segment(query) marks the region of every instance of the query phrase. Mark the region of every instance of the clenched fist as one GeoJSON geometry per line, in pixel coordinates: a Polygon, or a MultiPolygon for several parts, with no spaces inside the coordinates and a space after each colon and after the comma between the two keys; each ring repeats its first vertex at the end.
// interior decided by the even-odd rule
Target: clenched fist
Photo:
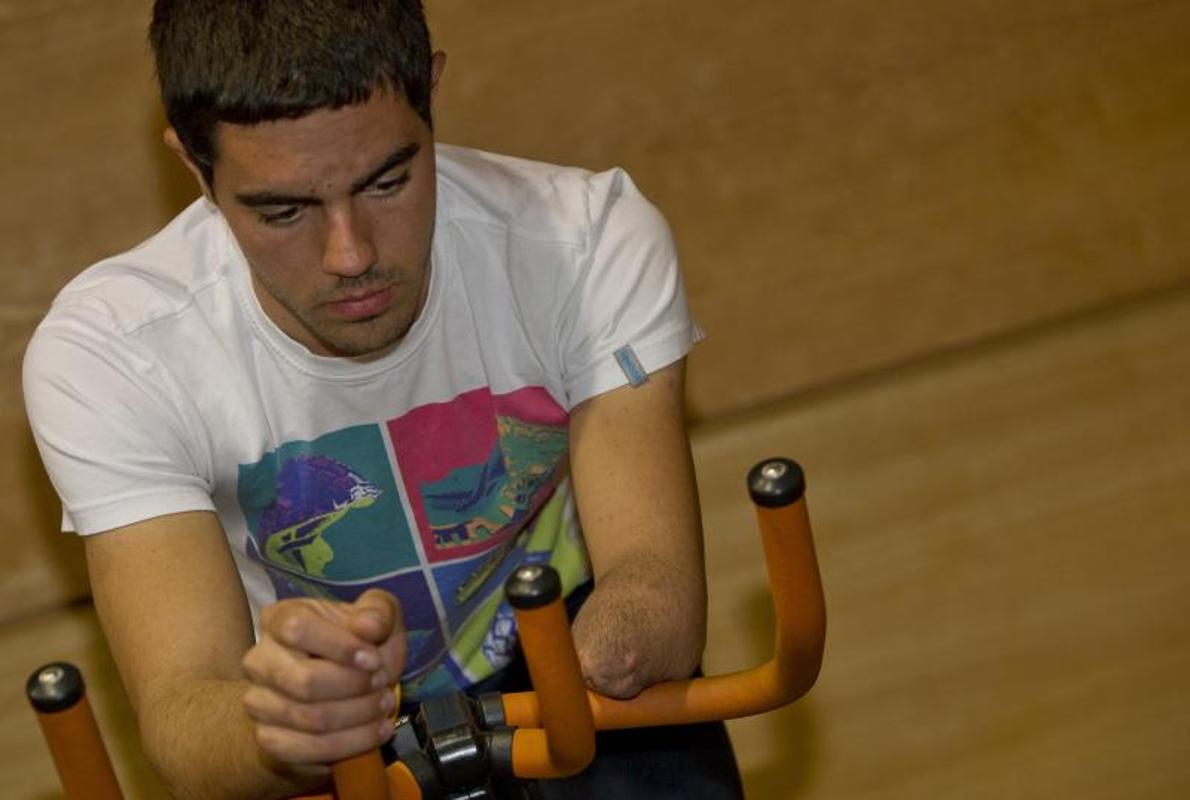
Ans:
{"type": "Polygon", "coordinates": [[[405,630],[398,601],[388,592],[371,589],[350,604],[310,598],[285,599],[268,607],[261,613],[259,639],[242,660],[250,685],[242,700],[249,716],[256,722],[256,740],[266,756],[293,767],[325,765],[363,752],[385,741],[392,732],[390,716],[398,702],[392,689],[402,672],[406,656],[405,630]]]}

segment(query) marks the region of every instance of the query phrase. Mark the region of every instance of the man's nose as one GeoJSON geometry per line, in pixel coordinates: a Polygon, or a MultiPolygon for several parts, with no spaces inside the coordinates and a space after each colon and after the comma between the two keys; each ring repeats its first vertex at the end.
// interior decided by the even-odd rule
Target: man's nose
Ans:
{"type": "Polygon", "coordinates": [[[326,238],[324,250],[324,270],[329,273],[347,277],[353,277],[363,274],[374,265],[376,254],[371,238],[370,226],[362,215],[355,213],[350,207],[340,209],[328,209],[326,238]]]}

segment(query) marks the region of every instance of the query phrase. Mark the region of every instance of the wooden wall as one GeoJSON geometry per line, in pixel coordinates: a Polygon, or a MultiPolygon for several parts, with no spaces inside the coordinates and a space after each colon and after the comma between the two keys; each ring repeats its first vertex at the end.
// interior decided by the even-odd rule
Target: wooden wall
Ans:
{"type": "Polygon", "coordinates": [[[0,456],[0,513],[9,557],[0,573],[0,619],[12,619],[86,595],[79,542],[56,534],[61,510],[43,474],[26,424],[20,389],[20,365],[26,341],[59,288],[90,262],[136,243],[171,217],[184,201],[163,187],[175,177],[161,150],[159,117],[145,35],[148,5],[140,0],[109,0],[99,3],[41,0],[0,4],[0,104],[6,119],[0,130],[0,170],[6,190],[0,202],[0,278],[6,291],[0,301],[0,435],[8,445],[0,456]]]}
{"type": "Polygon", "coordinates": [[[696,419],[713,418],[838,381],[1190,279],[1190,223],[1182,211],[1190,195],[1190,160],[1186,159],[1190,67],[1183,48],[1190,25],[1186,3],[1119,0],[1067,3],[839,0],[754,2],[737,5],[671,0],[576,3],[526,2],[513,22],[507,5],[458,2],[433,3],[441,45],[451,53],[441,106],[443,135],[455,141],[552,160],[625,165],[668,215],[680,243],[694,308],[712,336],[694,359],[690,402],[696,419]]]}
{"type": "MultiPolygon", "coordinates": [[[[450,56],[436,115],[442,140],[595,169],[622,164],[670,218],[682,253],[692,305],[710,336],[692,358],[690,396],[709,525],[724,523],[742,507],[724,494],[739,465],[777,443],[834,467],[825,484],[827,572],[837,581],[834,603],[848,621],[838,673],[826,672],[814,719],[829,718],[833,735],[811,736],[809,710],[757,735],[759,751],[750,785],[768,797],[814,795],[814,781],[773,772],[770,748],[814,746],[794,761],[809,773],[830,775],[847,739],[862,738],[877,765],[913,757],[904,741],[863,739],[863,721],[888,657],[940,731],[960,732],[937,701],[960,701],[970,687],[953,676],[953,692],[912,691],[931,676],[881,625],[907,625],[933,602],[951,602],[954,614],[930,617],[950,631],[969,619],[998,632],[983,639],[941,638],[932,653],[961,671],[964,653],[983,653],[983,673],[1006,669],[988,650],[1005,647],[1021,605],[963,606],[961,592],[988,588],[996,573],[961,573],[963,561],[1000,553],[999,567],[1010,573],[1014,561],[998,549],[1039,543],[972,520],[999,512],[972,485],[1023,460],[1037,468],[1016,480],[1108,480],[1111,447],[1154,468],[1153,487],[1187,473],[1164,448],[1190,445],[1190,426],[1167,404],[1185,396],[1185,383],[1163,383],[1151,369],[1184,370],[1185,289],[1190,286],[1190,59],[1190,2],[1143,0],[909,2],[768,0],[731,6],[702,0],[607,0],[599,2],[428,0],[436,41],[450,56]],[[906,540],[899,548],[859,535],[884,519],[906,540]],[[1066,408],[1088,425],[1082,438],[1063,427],[1066,408]],[[1139,380],[1144,393],[1113,395],[1105,390],[1139,380]],[[981,424],[971,427],[961,412],[982,404],[981,424]],[[897,504],[890,497],[908,484],[917,488],[897,504]]],[[[140,241],[195,195],[188,176],[165,154],[145,38],[148,0],[0,0],[0,171],[7,189],[0,201],[0,437],[0,512],[9,556],[0,572],[6,682],[23,681],[31,632],[44,620],[110,684],[113,714],[125,714],[85,604],[87,590],[78,541],[56,533],[59,512],[28,435],[19,392],[19,364],[28,337],[58,288],[90,261],[140,241]]],[[[1064,495],[1070,514],[1056,516],[1046,493],[1025,491],[1017,518],[1058,528],[1078,554],[1074,525],[1095,529],[1087,492],[1064,495]]],[[[900,777],[902,796],[958,796],[959,773],[935,772],[938,783],[917,783],[890,766],[867,781],[824,783],[832,797],[882,796],[878,775],[900,777]]],[[[1185,531],[1186,507],[1172,488],[1140,507],[1159,509],[1146,558],[1169,544],[1171,565],[1190,555],[1169,531],[1185,531]]],[[[1055,599],[1063,613],[1029,618],[1037,648],[1097,605],[1073,590],[1055,599]]],[[[756,560],[716,576],[720,631],[739,627],[729,586],[754,597],[756,560]]],[[[1190,776],[1150,758],[1164,773],[1130,796],[1171,796],[1190,776]]],[[[1172,623],[1149,634],[1168,638],[1163,664],[1185,664],[1187,630],[1172,623]]],[[[1167,604],[1190,610],[1185,584],[1164,570],[1167,604]]],[[[1162,721],[1163,742],[1190,746],[1185,727],[1162,721]]],[[[1046,693],[1064,691],[1056,660],[1043,680],[1046,693]]],[[[973,761],[980,735],[1009,737],[1007,724],[971,733],[973,761]]],[[[1137,594],[1128,609],[1151,615],[1155,599],[1137,594]]],[[[1049,776],[1052,797],[1083,785],[1049,776]]],[[[1117,659],[1117,690],[1147,671],[1128,672],[1117,659]]],[[[1167,698],[1190,687],[1161,672],[1167,698]]],[[[1003,692],[1029,689],[1023,674],[1000,683],[1003,692]]],[[[1096,724],[1144,722],[1121,714],[1096,724]]],[[[732,662],[721,649],[708,656],[715,665],[732,662]]],[[[15,711],[11,736],[27,740],[15,711]]],[[[1080,562],[1097,581],[1099,561],[1080,562]]],[[[1149,576],[1138,561],[1128,580],[1149,576]]]]}

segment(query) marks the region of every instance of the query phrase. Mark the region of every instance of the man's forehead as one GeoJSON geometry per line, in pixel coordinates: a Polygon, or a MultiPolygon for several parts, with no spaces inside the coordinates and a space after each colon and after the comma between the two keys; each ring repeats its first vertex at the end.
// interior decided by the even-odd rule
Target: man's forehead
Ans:
{"type": "Polygon", "coordinates": [[[362,103],[336,108],[317,109],[299,117],[270,120],[247,125],[224,122],[216,127],[216,170],[272,181],[293,178],[306,171],[314,173],[341,172],[344,179],[354,180],[399,149],[425,141],[429,130],[400,96],[378,92],[362,103]]]}
{"type": "Polygon", "coordinates": [[[316,108],[303,113],[247,123],[221,121],[215,126],[214,133],[217,142],[225,145],[254,144],[260,142],[278,142],[366,132],[377,129],[389,129],[414,128],[419,118],[400,94],[378,89],[365,100],[352,104],[316,108]]]}

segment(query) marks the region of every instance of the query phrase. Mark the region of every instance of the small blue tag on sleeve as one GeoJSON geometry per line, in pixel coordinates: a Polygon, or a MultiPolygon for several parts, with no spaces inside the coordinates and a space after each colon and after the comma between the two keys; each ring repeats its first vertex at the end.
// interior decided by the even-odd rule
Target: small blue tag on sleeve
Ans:
{"type": "Polygon", "coordinates": [[[634,387],[643,384],[648,378],[648,374],[643,368],[639,360],[631,346],[627,345],[615,351],[614,357],[630,383],[634,387]]]}

